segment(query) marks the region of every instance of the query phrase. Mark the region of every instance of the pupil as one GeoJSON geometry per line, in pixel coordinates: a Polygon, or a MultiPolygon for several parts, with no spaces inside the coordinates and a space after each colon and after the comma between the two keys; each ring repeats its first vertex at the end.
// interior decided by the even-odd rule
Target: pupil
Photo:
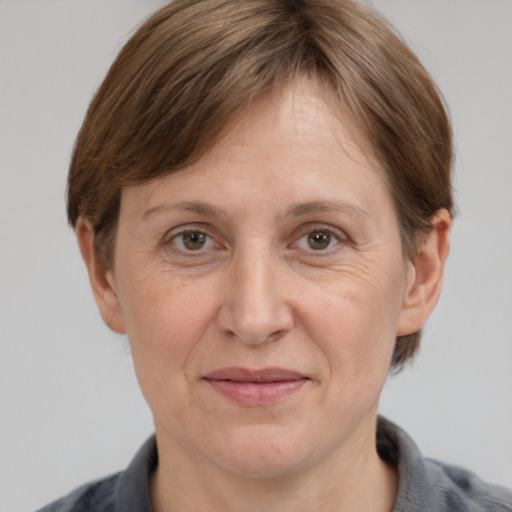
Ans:
{"type": "Polygon", "coordinates": [[[194,250],[201,249],[205,243],[207,237],[203,233],[195,232],[191,232],[183,234],[183,241],[185,246],[189,249],[194,250]]]}
{"type": "Polygon", "coordinates": [[[315,232],[308,235],[308,242],[311,248],[315,250],[319,250],[327,248],[330,245],[331,237],[329,233],[318,231],[320,232],[315,232]]]}

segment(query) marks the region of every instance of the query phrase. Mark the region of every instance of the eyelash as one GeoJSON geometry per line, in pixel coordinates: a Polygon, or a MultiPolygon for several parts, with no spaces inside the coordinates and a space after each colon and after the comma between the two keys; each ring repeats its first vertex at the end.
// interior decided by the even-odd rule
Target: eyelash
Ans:
{"type": "Polygon", "coordinates": [[[308,226],[302,233],[290,246],[306,251],[309,255],[313,255],[316,257],[323,257],[328,256],[339,249],[339,246],[347,242],[348,240],[347,236],[343,233],[333,229],[322,226],[308,226]],[[300,241],[316,233],[321,233],[327,235],[329,238],[329,243],[327,247],[323,248],[315,249],[311,247],[303,248],[299,247],[300,241]],[[334,242],[333,246],[330,242],[334,242]]]}
{"type": "Polygon", "coordinates": [[[181,254],[185,254],[188,256],[195,256],[193,257],[203,256],[205,251],[222,247],[219,243],[215,242],[214,238],[205,231],[201,229],[185,229],[169,236],[164,241],[164,245],[171,246],[173,250],[181,254]],[[186,248],[184,245],[184,238],[188,235],[195,235],[199,237],[204,236],[206,240],[205,244],[214,245],[211,247],[200,247],[195,250],[186,248]],[[181,237],[181,247],[175,241],[181,237]]]}

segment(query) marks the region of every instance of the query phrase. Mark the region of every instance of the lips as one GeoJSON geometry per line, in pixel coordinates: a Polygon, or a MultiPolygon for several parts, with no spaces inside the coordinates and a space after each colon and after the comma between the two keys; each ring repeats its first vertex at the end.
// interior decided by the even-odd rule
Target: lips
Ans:
{"type": "Polygon", "coordinates": [[[261,406],[274,404],[298,392],[310,379],[304,375],[295,371],[278,368],[266,368],[259,370],[252,370],[232,367],[216,370],[206,375],[204,379],[211,385],[213,389],[240,405],[249,406],[261,406]]]}

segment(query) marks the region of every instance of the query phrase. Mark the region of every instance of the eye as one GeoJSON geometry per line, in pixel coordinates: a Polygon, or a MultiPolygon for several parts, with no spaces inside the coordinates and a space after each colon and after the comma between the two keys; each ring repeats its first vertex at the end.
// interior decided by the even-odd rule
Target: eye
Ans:
{"type": "Polygon", "coordinates": [[[179,233],[171,238],[169,242],[184,251],[199,251],[216,247],[217,245],[212,238],[203,232],[191,230],[179,233]]]}
{"type": "Polygon", "coordinates": [[[317,230],[311,231],[300,237],[297,241],[295,245],[302,249],[317,251],[324,251],[332,248],[340,243],[340,237],[328,230],[318,229],[317,230]]]}

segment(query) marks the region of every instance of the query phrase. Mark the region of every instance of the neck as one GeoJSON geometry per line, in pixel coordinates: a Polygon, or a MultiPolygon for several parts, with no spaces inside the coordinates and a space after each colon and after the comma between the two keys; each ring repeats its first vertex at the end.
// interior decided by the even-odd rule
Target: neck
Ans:
{"type": "Polygon", "coordinates": [[[376,512],[390,512],[393,507],[398,485],[397,471],[383,462],[376,453],[375,430],[356,444],[348,442],[349,450],[343,447],[335,451],[326,459],[307,468],[300,469],[279,478],[250,478],[233,474],[213,465],[210,461],[192,456],[179,444],[159,434],[157,427],[157,438],[159,453],[159,466],[152,476],[151,487],[152,504],[155,512],[191,512],[201,510],[212,512],[221,511],[254,512],[264,510],[268,512],[282,512],[308,510],[323,512],[345,512],[357,510],[376,512]]]}

